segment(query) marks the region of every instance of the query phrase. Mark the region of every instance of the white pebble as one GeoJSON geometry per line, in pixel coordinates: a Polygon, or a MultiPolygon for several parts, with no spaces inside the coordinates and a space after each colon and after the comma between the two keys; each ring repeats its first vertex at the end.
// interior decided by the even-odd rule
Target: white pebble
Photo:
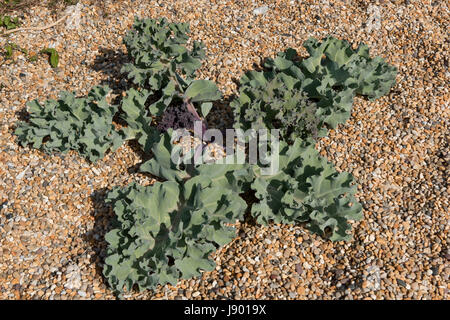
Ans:
{"type": "Polygon", "coordinates": [[[268,11],[269,8],[266,6],[263,6],[259,7],[253,10],[253,12],[255,15],[259,15],[264,14],[268,11]]]}
{"type": "Polygon", "coordinates": [[[23,179],[24,176],[26,172],[29,168],[29,166],[28,166],[24,169],[26,170],[24,170],[16,176],[16,180],[20,180],[23,179]]]}

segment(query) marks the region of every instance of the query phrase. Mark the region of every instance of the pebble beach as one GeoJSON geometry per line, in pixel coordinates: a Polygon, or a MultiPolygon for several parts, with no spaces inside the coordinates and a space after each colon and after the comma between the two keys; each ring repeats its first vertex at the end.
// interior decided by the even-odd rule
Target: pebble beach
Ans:
{"type": "MultiPolygon", "coordinates": [[[[124,186],[134,181],[148,186],[156,180],[137,171],[144,158],[131,142],[93,164],[73,152],[66,154],[49,154],[19,145],[13,133],[16,123],[24,117],[28,100],[56,98],[59,91],[65,90],[84,95],[96,84],[108,84],[118,97],[125,91],[126,79],[119,69],[129,59],[122,41],[124,35],[131,28],[135,17],[165,18],[174,22],[190,22],[191,40],[204,41],[207,55],[198,77],[215,81],[227,100],[237,94],[236,82],[246,70],[251,70],[265,58],[291,47],[304,57],[308,54],[301,44],[311,36],[320,39],[329,35],[348,40],[355,48],[362,42],[368,45],[372,56],[380,56],[398,68],[397,82],[388,95],[374,101],[356,97],[351,118],[316,143],[320,153],[336,166],[337,170],[351,172],[358,185],[357,197],[363,208],[363,220],[352,223],[353,240],[346,242],[331,242],[312,234],[301,225],[272,225],[265,227],[248,223],[237,223],[238,235],[234,241],[214,254],[216,270],[203,273],[201,278],[185,280],[150,291],[127,293],[125,299],[411,299],[448,299],[450,287],[449,186],[449,138],[450,110],[449,33],[450,9],[447,1],[413,0],[290,1],[122,0],[80,0],[76,6],[51,8],[44,2],[10,14],[19,17],[24,27],[47,26],[69,12],[69,18],[51,28],[40,31],[23,31],[0,37],[0,49],[12,42],[24,50],[14,50],[11,60],[0,54],[0,299],[116,299],[101,272],[107,247],[104,238],[114,214],[110,206],[104,203],[106,193],[114,186],[124,186]],[[59,66],[53,70],[43,56],[32,62],[28,57],[46,47],[55,48],[60,56],[59,66]]],[[[232,110],[224,103],[212,112],[210,125],[229,125],[232,121],[232,110]]]]}

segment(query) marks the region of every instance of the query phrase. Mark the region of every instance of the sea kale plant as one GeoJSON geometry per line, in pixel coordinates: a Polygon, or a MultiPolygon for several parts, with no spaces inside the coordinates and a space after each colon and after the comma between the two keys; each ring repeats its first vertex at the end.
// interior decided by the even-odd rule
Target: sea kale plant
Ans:
{"type": "Polygon", "coordinates": [[[305,138],[309,136],[320,137],[326,134],[326,127],[335,128],[339,123],[343,123],[350,117],[353,100],[356,94],[366,96],[370,99],[375,99],[387,94],[395,82],[396,68],[388,64],[380,57],[370,58],[368,46],[361,44],[355,52],[347,41],[339,40],[333,37],[329,37],[319,41],[313,38],[309,39],[303,44],[311,56],[301,61],[294,49],[290,48],[265,61],[263,71],[248,71],[240,80],[240,85],[239,97],[231,103],[234,112],[235,122],[235,127],[244,129],[253,128],[275,128],[280,129],[283,138],[292,141],[297,137],[305,138]]]}
{"type": "Polygon", "coordinates": [[[107,102],[107,96],[110,91],[109,87],[94,87],[86,97],[76,97],[74,93],[66,92],[61,92],[59,99],[42,102],[35,100],[28,103],[30,116],[28,122],[20,122],[15,131],[20,143],[25,146],[31,144],[33,148],[41,149],[47,153],[56,152],[66,153],[70,150],[75,150],[81,155],[93,162],[104,157],[105,153],[110,149],[114,151],[122,145],[123,138],[115,128],[112,120],[117,111],[118,107],[107,102]]]}
{"type": "Polygon", "coordinates": [[[320,156],[312,141],[306,141],[297,138],[291,146],[284,142],[280,143],[279,163],[279,170],[271,174],[262,174],[260,166],[253,166],[252,171],[253,178],[250,188],[254,191],[258,201],[252,206],[251,211],[257,222],[266,225],[271,222],[287,224],[301,222],[306,222],[309,230],[314,233],[328,237],[332,240],[348,240],[352,237],[346,231],[350,230],[349,220],[358,220],[362,217],[361,212],[362,208],[354,196],[356,189],[352,176],[345,172],[339,173],[325,158],[320,156]]]}
{"type": "Polygon", "coordinates": [[[144,163],[140,168],[141,172],[149,173],[164,180],[183,182],[199,175],[205,175],[215,181],[222,181],[222,188],[229,188],[238,193],[255,194],[250,212],[258,224],[267,225],[271,222],[286,224],[299,223],[305,222],[310,231],[319,235],[328,237],[331,241],[342,240],[349,240],[352,236],[346,232],[350,229],[349,220],[358,220],[362,217],[361,212],[362,208],[354,196],[356,186],[352,176],[348,173],[344,172],[339,173],[314,147],[313,139],[303,140],[298,138],[290,145],[281,140],[279,147],[279,169],[272,173],[262,170],[266,167],[261,164],[227,164],[226,159],[219,159],[213,164],[205,164],[197,165],[192,161],[187,161],[188,165],[183,164],[181,155],[177,164],[170,160],[171,155],[183,153],[177,145],[166,133],[152,150],[155,157],[144,163]],[[225,164],[217,164],[220,160],[225,164]]]}
{"type": "Polygon", "coordinates": [[[181,278],[187,279],[198,276],[202,270],[211,271],[215,266],[209,255],[235,238],[235,227],[225,225],[242,218],[247,204],[232,189],[223,187],[206,175],[201,175],[181,183],[175,181],[157,182],[147,188],[134,183],[125,188],[116,188],[109,193],[107,201],[113,202],[117,220],[113,223],[114,228],[105,237],[109,245],[105,265],[104,274],[114,291],[121,292],[125,286],[130,291],[136,284],[139,289],[154,288],[159,284],[163,285],[167,283],[175,284],[181,278]]]}
{"type": "Polygon", "coordinates": [[[284,73],[266,72],[249,71],[240,80],[241,86],[238,98],[231,102],[231,107],[233,108],[235,120],[234,128],[243,130],[254,129],[278,129],[283,139],[292,141],[298,138],[306,138],[310,136],[318,137],[320,124],[316,115],[317,108],[315,102],[308,98],[307,94],[301,87],[301,81],[284,73]]]}
{"type": "Polygon", "coordinates": [[[125,65],[122,69],[138,88],[128,91],[127,97],[123,100],[122,107],[123,113],[121,117],[128,125],[124,132],[128,139],[137,139],[146,153],[149,151],[157,136],[169,128],[177,129],[182,127],[192,129],[195,121],[203,121],[203,131],[207,129],[204,119],[212,108],[212,102],[221,98],[222,96],[215,83],[209,80],[195,79],[196,70],[201,66],[201,59],[205,57],[204,46],[201,42],[194,41],[192,51],[185,46],[189,38],[186,34],[189,30],[189,25],[185,23],[170,23],[164,18],[158,20],[148,19],[136,20],[132,30],[125,36],[124,41],[132,62],[125,65]],[[152,120],[156,116],[159,120],[155,126],[152,120]],[[198,109],[203,117],[198,114],[198,109]]]}
{"type": "MultiPolygon", "coordinates": [[[[20,122],[15,131],[20,143],[49,152],[75,150],[91,161],[101,159],[109,149],[114,151],[127,140],[135,140],[151,158],[140,166],[140,171],[159,180],[148,187],[133,183],[125,187],[115,187],[108,193],[106,202],[110,204],[115,214],[111,230],[105,236],[108,246],[103,273],[114,291],[153,289],[158,285],[175,284],[179,279],[199,276],[202,271],[213,269],[215,264],[211,256],[218,248],[231,242],[237,235],[232,225],[248,212],[260,225],[304,223],[310,231],[334,241],[351,239],[349,221],[362,218],[362,207],[355,198],[356,186],[351,174],[337,171],[315,148],[316,140],[350,117],[354,96],[361,95],[373,100],[386,94],[395,83],[396,69],[381,58],[370,58],[368,47],[362,44],[354,51],[348,42],[329,37],[322,40],[310,39],[303,43],[310,55],[303,60],[290,48],[266,60],[261,71],[249,71],[242,76],[238,96],[231,102],[235,129],[278,129],[280,133],[278,160],[278,170],[268,172],[264,161],[237,164],[234,151],[207,163],[196,161],[207,158],[207,150],[202,147],[200,153],[184,150],[185,146],[173,133],[182,131],[192,138],[206,138],[206,118],[213,106],[222,96],[215,83],[205,79],[197,79],[197,72],[205,56],[204,45],[199,42],[189,42],[187,23],[171,23],[164,19],[136,19],[132,30],[123,38],[131,61],[121,68],[131,84],[118,105],[111,105],[107,98],[109,88],[96,86],[86,97],[76,97],[73,93],[62,92],[59,99],[43,102],[33,101],[29,103],[29,120],[20,122]],[[196,120],[201,124],[201,134],[193,133],[196,120]],[[116,128],[113,119],[120,121],[120,129],[116,128]]],[[[274,148],[258,155],[265,160],[276,153],[274,148]]]]}
{"type": "Polygon", "coordinates": [[[121,108],[122,110],[121,119],[125,121],[127,125],[122,131],[127,140],[136,139],[140,144],[145,152],[149,152],[151,147],[156,141],[161,133],[166,132],[168,128],[177,129],[183,128],[193,130],[195,121],[202,122],[202,132],[206,131],[206,121],[203,120],[208,114],[212,107],[212,101],[220,99],[221,94],[214,83],[208,80],[192,80],[184,91],[178,91],[175,86],[167,86],[162,93],[168,98],[164,102],[148,105],[149,98],[153,91],[145,89],[138,90],[131,88],[122,102],[121,108]],[[203,116],[202,118],[197,111],[197,106],[203,116]],[[156,125],[154,118],[158,120],[156,125]]]}
{"type": "Polygon", "coordinates": [[[175,284],[181,278],[185,279],[200,275],[200,270],[212,270],[216,264],[208,257],[218,248],[232,241],[236,234],[235,227],[228,225],[243,219],[247,204],[239,195],[244,177],[248,175],[248,165],[203,164],[198,166],[181,167],[181,162],[175,163],[171,160],[172,150],[178,147],[173,144],[172,131],[170,128],[151,149],[156,157],[141,165],[141,171],[151,173],[165,181],[145,187],[134,183],[125,188],[116,188],[109,193],[107,201],[112,203],[117,217],[112,229],[105,237],[109,245],[108,256],[105,261],[104,274],[113,288],[120,294],[124,286],[129,290],[135,285],[140,289],[151,288],[168,283],[175,284]]]}
{"type": "Polygon", "coordinates": [[[192,51],[185,46],[188,41],[189,25],[186,23],[170,23],[164,18],[156,20],[152,19],[143,19],[141,20],[136,18],[132,29],[124,38],[124,43],[132,60],[132,63],[125,64],[122,71],[128,73],[128,78],[141,87],[148,87],[154,90],[160,90],[164,88],[175,78],[179,76],[184,77],[184,80],[179,78],[182,85],[184,81],[191,81],[195,79],[195,73],[201,66],[201,60],[205,58],[204,44],[200,42],[194,41],[192,51]]]}

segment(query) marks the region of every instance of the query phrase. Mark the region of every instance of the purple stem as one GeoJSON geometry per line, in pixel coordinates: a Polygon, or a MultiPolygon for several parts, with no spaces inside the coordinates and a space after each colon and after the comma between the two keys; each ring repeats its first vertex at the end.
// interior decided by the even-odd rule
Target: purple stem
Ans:
{"type": "Polygon", "coordinates": [[[194,164],[198,158],[202,155],[203,151],[207,144],[203,144],[203,138],[207,128],[206,122],[200,117],[192,103],[188,100],[190,99],[185,98],[184,100],[183,98],[183,103],[187,110],[192,114],[193,114],[196,119],[196,121],[201,121],[202,123],[202,128],[201,137],[200,137],[202,141],[201,148],[196,148],[195,152],[194,153],[194,164]]]}

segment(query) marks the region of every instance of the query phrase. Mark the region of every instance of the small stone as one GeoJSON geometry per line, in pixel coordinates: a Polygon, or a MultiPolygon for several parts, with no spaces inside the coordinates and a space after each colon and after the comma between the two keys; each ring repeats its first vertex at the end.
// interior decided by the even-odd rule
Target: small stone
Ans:
{"type": "Polygon", "coordinates": [[[256,15],[261,15],[267,13],[268,9],[269,9],[268,6],[263,6],[259,7],[253,10],[253,13],[256,15]]]}
{"type": "Polygon", "coordinates": [[[277,283],[271,283],[270,286],[271,289],[277,289],[281,286],[277,283]]]}
{"type": "Polygon", "coordinates": [[[305,294],[305,288],[303,287],[298,287],[297,290],[297,294],[301,296],[305,294]]]}
{"type": "Polygon", "coordinates": [[[22,180],[25,175],[26,172],[29,168],[29,166],[27,166],[26,169],[25,169],[20,173],[16,176],[16,180],[22,180]]]}
{"type": "Polygon", "coordinates": [[[397,283],[401,286],[405,287],[406,289],[406,282],[400,279],[397,279],[397,283]]]}

